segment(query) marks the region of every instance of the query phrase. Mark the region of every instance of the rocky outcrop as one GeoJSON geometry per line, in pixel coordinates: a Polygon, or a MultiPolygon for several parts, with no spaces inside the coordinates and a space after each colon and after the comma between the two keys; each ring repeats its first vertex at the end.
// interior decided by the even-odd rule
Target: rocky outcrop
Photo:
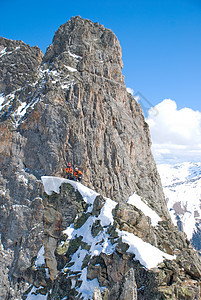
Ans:
{"type": "MultiPolygon", "coordinates": [[[[139,299],[148,299],[149,292],[156,296],[166,293],[179,300],[180,295],[187,295],[186,291],[178,292],[178,285],[186,286],[191,295],[198,295],[199,269],[199,260],[196,255],[196,264],[193,263],[193,250],[189,247],[188,242],[172,225],[167,209],[158,173],[151,152],[151,144],[148,126],[144,120],[141,107],[126,90],[122,73],[121,49],[117,38],[111,31],[96,23],[78,17],[74,17],[58,29],[44,57],[38,47],[30,47],[22,42],[0,39],[0,61],[2,68],[0,72],[0,165],[1,174],[0,211],[1,220],[0,227],[3,258],[8,253],[5,264],[0,264],[0,272],[5,283],[2,293],[6,299],[16,299],[31,293],[50,294],[50,298],[56,297],[74,299],[80,293],[74,288],[81,284],[79,276],[68,271],[70,259],[80,246],[82,250],[88,251],[89,245],[79,237],[75,238],[70,242],[62,230],[74,224],[74,228],[81,228],[89,218],[94,217],[97,221],[92,223],[91,233],[93,238],[102,233],[104,227],[100,223],[98,217],[105,202],[104,196],[109,197],[118,203],[113,214],[115,225],[107,233],[114,242],[118,230],[132,234],[169,255],[174,255],[177,247],[181,252],[180,261],[176,261],[176,267],[165,264],[159,269],[146,272],[142,264],[133,260],[127,250],[127,246],[118,239],[118,245],[112,253],[93,257],[86,256],[81,267],[87,270],[88,280],[93,283],[99,281],[100,287],[107,286],[100,294],[104,299],[136,297],[135,281],[139,299]],[[84,174],[83,184],[96,190],[102,196],[97,196],[91,211],[85,201],[85,197],[69,186],[63,186],[60,196],[43,196],[43,188],[40,176],[47,175],[65,176],[65,164],[69,161],[80,167],[84,174]],[[150,219],[138,209],[125,202],[134,193],[138,194],[146,205],[157,214],[160,221],[159,230],[151,226],[150,219]],[[45,264],[40,262],[40,254],[44,246],[45,264]],[[171,281],[178,267],[180,271],[176,280],[171,281]],[[165,292],[159,292],[163,287],[162,281],[165,281],[165,292]],[[182,261],[191,261],[190,267],[182,261]],[[189,250],[183,254],[182,248],[189,250]],[[181,271],[181,264],[185,271],[181,271]]],[[[99,297],[100,293],[96,290],[93,297],[99,297]]]]}
{"type": "MultiPolygon", "coordinates": [[[[46,215],[52,215],[54,202],[54,218],[44,218],[44,226],[46,230],[46,235],[50,238],[55,237],[54,247],[45,238],[44,243],[45,251],[44,255],[52,283],[46,278],[41,287],[38,281],[32,281],[32,288],[37,286],[35,293],[44,294],[51,299],[57,298],[80,299],[78,298],[101,300],[124,299],[128,300],[139,299],[199,299],[200,294],[201,262],[199,256],[192,248],[182,233],[176,227],[163,221],[156,226],[152,226],[148,217],[140,210],[135,207],[132,214],[125,218],[127,214],[129,205],[123,208],[116,202],[106,199],[89,191],[85,191],[85,200],[81,194],[84,188],[79,184],[73,184],[73,188],[69,183],[63,183],[60,190],[60,194],[44,195],[46,215]],[[140,252],[137,239],[132,250],[131,238],[137,235],[132,223],[133,219],[144,219],[136,224],[138,231],[137,236],[141,232],[142,250],[150,251],[150,261],[155,260],[154,253],[155,249],[160,249],[167,259],[155,266],[145,268],[142,263],[146,264],[146,258],[140,252]],[[50,267],[48,253],[50,249],[54,255],[54,262],[50,267]],[[63,221],[55,222],[55,218],[58,214],[63,221]],[[129,240],[125,241],[123,235],[129,233],[129,240]],[[69,215],[72,210],[75,214],[69,215]],[[127,227],[121,225],[127,223],[127,227]],[[83,232],[88,233],[83,236],[83,232]],[[67,203],[71,203],[70,207],[67,203]]],[[[41,269],[35,271],[40,274],[41,269]]],[[[37,274],[36,278],[41,277],[37,274]]]]}
{"type": "Polygon", "coordinates": [[[11,93],[28,85],[29,84],[34,83],[37,79],[37,69],[42,61],[43,55],[41,50],[37,47],[31,47],[23,42],[21,41],[13,41],[0,37],[0,59],[1,63],[0,76],[0,92],[6,95],[11,93]]]}

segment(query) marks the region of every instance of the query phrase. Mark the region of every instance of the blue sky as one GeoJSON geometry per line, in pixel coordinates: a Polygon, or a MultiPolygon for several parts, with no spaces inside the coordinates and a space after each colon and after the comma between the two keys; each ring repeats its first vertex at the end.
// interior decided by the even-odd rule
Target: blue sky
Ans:
{"type": "MultiPolygon", "coordinates": [[[[150,103],[155,105],[166,98],[170,98],[176,101],[178,109],[186,107],[201,111],[201,0],[152,0],[96,1],[69,1],[59,0],[55,1],[39,0],[32,2],[21,0],[0,0],[1,13],[0,32],[1,36],[11,39],[20,39],[32,46],[37,45],[45,52],[46,48],[51,42],[55,32],[59,26],[67,21],[73,16],[79,15],[83,17],[99,23],[112,30],[117,36],[122,47],[124,67],[123,70],[125,77],[126,86],[132,88],[135,92],[139,92],[147,98],[150,103]]],[[[146,107],[150,106],[146,103],[144,103],[146,107]]]]}

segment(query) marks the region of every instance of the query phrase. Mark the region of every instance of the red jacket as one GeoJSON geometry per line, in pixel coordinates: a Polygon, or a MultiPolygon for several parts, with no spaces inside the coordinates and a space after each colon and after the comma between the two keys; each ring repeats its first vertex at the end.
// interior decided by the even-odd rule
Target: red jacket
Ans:
{"type": "Polygon", "coordinates": [[[71,167],[67,167],[66,169],[65,167],[65,171],[68,173],[66,174],[73,174],[73,169],[71,167]]]}
{"type": "Polygon", "coordinates": [[[79,176],[82,176],[82,172],[78,170],[79,171],[75,171],[74,175],[77,179],[79,176]]]}

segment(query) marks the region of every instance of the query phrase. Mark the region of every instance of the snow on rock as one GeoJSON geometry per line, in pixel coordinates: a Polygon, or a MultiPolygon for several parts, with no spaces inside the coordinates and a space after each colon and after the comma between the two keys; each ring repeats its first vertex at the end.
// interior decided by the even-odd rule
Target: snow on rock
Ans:
{"type": "Polygon", "coordinates": [[[2,109],[4,105],[3,104],[5,100],[5,97],[4,99],[3,94],[0,94],[0,112],[1,110],[2,109]]]}
{"type": "Polygon", "coordinates": [[[6,54],[6,49],[8,48],[4,47],[3,50],[1,46],[0,57],[1,57],[6,54]]]}
{"type": "MultiPolygon", "coordinates": [[[[70,56],[74,58],[76,60],[80,59],[81,58],[83,57],[77,55],[70,52],[70,49],[68,52],[70,56]]],[[[64,51],[64,53],[65,53],[65,52],[64,51]]]]}
{"type": "Polygon", "coordinates": [[[129,250],[128,248],[127,252],[135,254],[135,259],[141,261],[139,262],[147,268],[150,269],[155,267],[165,259],[165,258],[171,260],[177,258],[162,251],[148,243],[145,242],[141,239],[133,234],[125,231],[122,231],[118,230],[119,236],[122,237],[122,241],[127,244],[129,245],[129,250]]]}
{"type": "Polygon", "coordinates": [[[113,221],[114,221],[112,213],[112,210],[116,207],[117,203],[114,201],[108,198],[107,197],[105,205],[103,207],[99,216],[101,223],[102,226],[113,225],[113,221]]]}
{"type": "Polygon", "coordinates": [[[84,268],[82,271],[82,273],[80,279],[82,282],[81,287],[77,289],[80,294],[81,292],[83,298],[81,299],[85,300],[92,299],[92,296],[95,288],[98,287],[99,287],[100,291],[103,291],[104,289],[104,287],[100,287],[97,277],[92,280],[87,280],[87,268],[84,268]]]}
{"type": "Polygon", "coordinates": [[[18,127],[22,119],[25,115],[27,111],[29,108],[33,109],[36,104],[40,99],[38,96],[37,98],[32,100],[30,103],[24,102],[22,102],[20,106],[19,105],[17,109],[13,114],[13,116],[16,121],[16,127],[18,127]]]}
{"type": "Polygon", "coordinates": [[[78,70],[69,66],[64,65],[64,67],[65,67],[71,72],[76,72],[78,70]]]}
{"type": "Polygon", "coordinates": [[[140,196],[135,193],[131,196],[130,196],[127,202],[128,203],[134,206],[140,210],[147,216],[151,219],[151,222],[152,226],[156,226],[161,219],[156,212],[152,210],[149,206],[142,201],[140,196]]]}
{"type": "MultiPolygon", "coordinates": [[[[39,294],[38,295],[37,290],[41,287],[37,288],[34,286],[33,286],[31,290],[27,296],[26,300],[45,300],[47,299],[47,295],[39,294]]],[[[42,286],[41,288],[43,288],[42,286]]]]}
{"type": "Polygon", "coordinates": [[[34,107],[36,104],[40,99],[39,97],[34,98],[29,102],[25,102],[27,101],[22,102],[17,96],[16,98],[16,92],[18,92],[24,88],[20,88],[11,93],[6,96],[3,96],[3,94],[0,94],[0,112],[3,113],[4,113],[3,109],[6,108],[7,110],[7,115],[9,111],[9,113],[12,117],[11,119],[16,127],[20,126],[19,125],[22,121],[27,112],[28,109],[34,109],[34,107]],[[15,105],[12,104],[15,103],[15,105]]]}
{"type": "Polygon", "coordinates": [[[37,255],[37,257],[35,263],[36,267],[38,267],[45,264],[44,251],[44,246],[42,246],[37,255]]]}
{"type": "MultiPolygon", "coordinates": [[[[105,202],[98,215],[94,215],[90,214],[83,225],[79,228],[75,227],[73,223],[62,232],[67,235],[67,240],[64,242],[62,241],[59,247],[62,247],[64,243],[80,238],[82,242],[88,245],[87,248],[80,245],[78,249],[72,254],[71,259],[63,269],[62,272],[67,273],[65,275],[73,278],[72,274],[79,274],[80,276],[79,280],[81,284],[77,286],[74,279],[71,281],[72,287],[76,289],[80,296],[85,300],[91,299],[95,287],[99,287],[101,292],[104,288],[103,286],[99,286],[99,282],[96,278],[92,280],[87,279],[87,267],[83,266],[84,260],[88,257],[92,257],[97,256],[103,253],[110,255],[115,252],[118,241],[128,244],[129,247],[127,251],[129,253],[135,254],[135,260],[139,260],[140,263],[147,268],[154,268],[166,258],[171,260],[175,258],[175,256],[169,255],[148,243],[131,233],[117,229],[116,242],[112,244],[111,241],[110,229],[114,222],[113,211],[117,204],[118,203],[108,198],[104,198],[105,202]],[[92,228],[95,224],[100,224],[100,229],[95,236],[92,232],[92,228]]],[[[92,190],[77,182],[63,178],[48,176],[44,176],[41,178],[43,183],[45,192],[50,195],[54,192],[60,194],[60,185],[67,182],[80,192],[85,202],[92,204],[98,194],[92,190]]],[[[161,218],[145,204],[138,195],[134,194],[129,198],[128,203],[134,205],[143,211],[147,215],[150,217],[153,225],[157,225],[157,223],[161,218]]]]}
{"type": "Polygon", "coordinates": [[[49,176],[42,176],[41,179],[43,183],[45,192],[49,195],[50,195],[54,192],[58,194],[60,193],[60,187],[62,183],[68,183],[72,185],[75,189],[79,191],[82,196],[84,201],[89,204],[92,204],[94,201],[97,195],[99,195],[99,194],[92,190],[86,187],[80,183],[75,181],[69,180],[64,178],[49,176]]]}
{"type": "Polygon", "coordinates": [[[81,286],[76,289],[82,296],[84,300],[91,299],[95,287],[99,287],[101,291],[105,288],[99,286],[99,283],[97,279],[89,280],[87,278],[87,268],[82,269],[83,261],[87,254],[91,257],[98,256],[101,252],[109,255],[113,253],[116,245],[112,245],[110,240],[110,236],[107,231],[108,231],[108,226],[112,225],[114,220],[113,221],[112,210],[118,204],[110,199],[106,199],[106,201],[98,217],[90,216],[81,228],[75,229],[73,223],[65,230],[62,232],[68,235],[68,240],[76,239],[74,238],[78,237],[82,237],[82,242],[86,243],[90,246],[89,250],[79,248],[73,255],[70,262],[74,264],[70,267],[68,269],[73,272],[80,272],[81,274],[80,280],[82,281],[81,286]],[[101,225],[104,226],[100,232],[98,233],[96,237],[93,237],[91,231],[92,225],[99,220],[101,225]]]}
{"type": "Polygon", "coordinates": [[[12,51],[7,52],[7,50],[6,52],[7,47],[3,48],[0,52],[0,57],[2,57],[2,56],[11,54],[21,48],[20,47],[19,45],[18,47],[17,47],[12,51]]]}
{"type": "Polygon", "coordinates": [[[6,96],[5,96],[2,94],[0,94],[0,111],[6,106],[8,106],[12,100],[13,100],[15,96],[14,93],[12,93],[10,94],[6,96]]]}
{"type": "Polygon", "coordinates": [[[71,183],[71,180],[66,179],[58,177],[48,176],[42,176],[41,179],[43,183],[46,194],[50,195],[54,192],[58,194],[60,193],[60,187],[62,183],[71,183]]]}

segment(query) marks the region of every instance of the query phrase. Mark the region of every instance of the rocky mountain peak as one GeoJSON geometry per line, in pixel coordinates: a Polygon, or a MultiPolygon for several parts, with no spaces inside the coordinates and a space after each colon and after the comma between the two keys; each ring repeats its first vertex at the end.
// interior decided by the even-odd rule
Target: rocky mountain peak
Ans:
{"type": "Polygon", "coordinates": [[[101,76],[124,84],[124,78],[121,72],[122,66],[123,68],[121,49],[119,42],[114,34],[111,30],[105,28],[97,23],[94,23],[89,20],[83,19],[79,17],[74,17],[66,23],[60,26],[53,39],[53,43],[48,48],[43,60],[43,62],[51,62],[57,69],[59,64],[63,64],[73,68],[77,67],[77,70],[81,72],[85,71],[92,75],[101,76]],[[80,62],[75,66],[75,58],[80,62]]]}
{"type": "MultiPolygon", "coordinates": [[[[5,95],[0,117],[4,125],[8,122],[20,135],[23,140],[24,146],[20,151],[23,158],[23,163],[30,172],[38,176],[55,174],[61,176],[65,175],[65,166],[68,161],[80,167],[84,174],[84,183],[107,196],[119,201],[124,201],[135,191],[142,195],[160,214],[169,218],[166,208],[160,180],[151,152],[151,144],[148,126],[144,119],[141,107],[127,91],[121,71],[122,66],[120,45],[114,33],[100,25],[76,16],[59,28],[39,67],[38,63],[42,57],[36,59],[37,49],[27,46],[28,63],[30,60],[30,53],[32,53],[32,63],[28,73],[24,74],[21,89],[16,84],[17,89],[11,94],[5,95]],[[31,76],[30,80],[26,76],[31,76]]],[[[8,61],[10,52],[0,58],[8,61]]],[[[3,78],[3,82],[7,80],[6,74],[3,78]]],[[[10,68],[9,61],[6,68],[10,68]]],[[[17,67],[22,68],[20,63],[17,67]]],[[[12,56],[18,60],[17,56],[12,56]]],[[[14,151],[13,160],[16,153],[14,151]]],[[[19,155],[15,160],[19,160],[19,155]]]]}

